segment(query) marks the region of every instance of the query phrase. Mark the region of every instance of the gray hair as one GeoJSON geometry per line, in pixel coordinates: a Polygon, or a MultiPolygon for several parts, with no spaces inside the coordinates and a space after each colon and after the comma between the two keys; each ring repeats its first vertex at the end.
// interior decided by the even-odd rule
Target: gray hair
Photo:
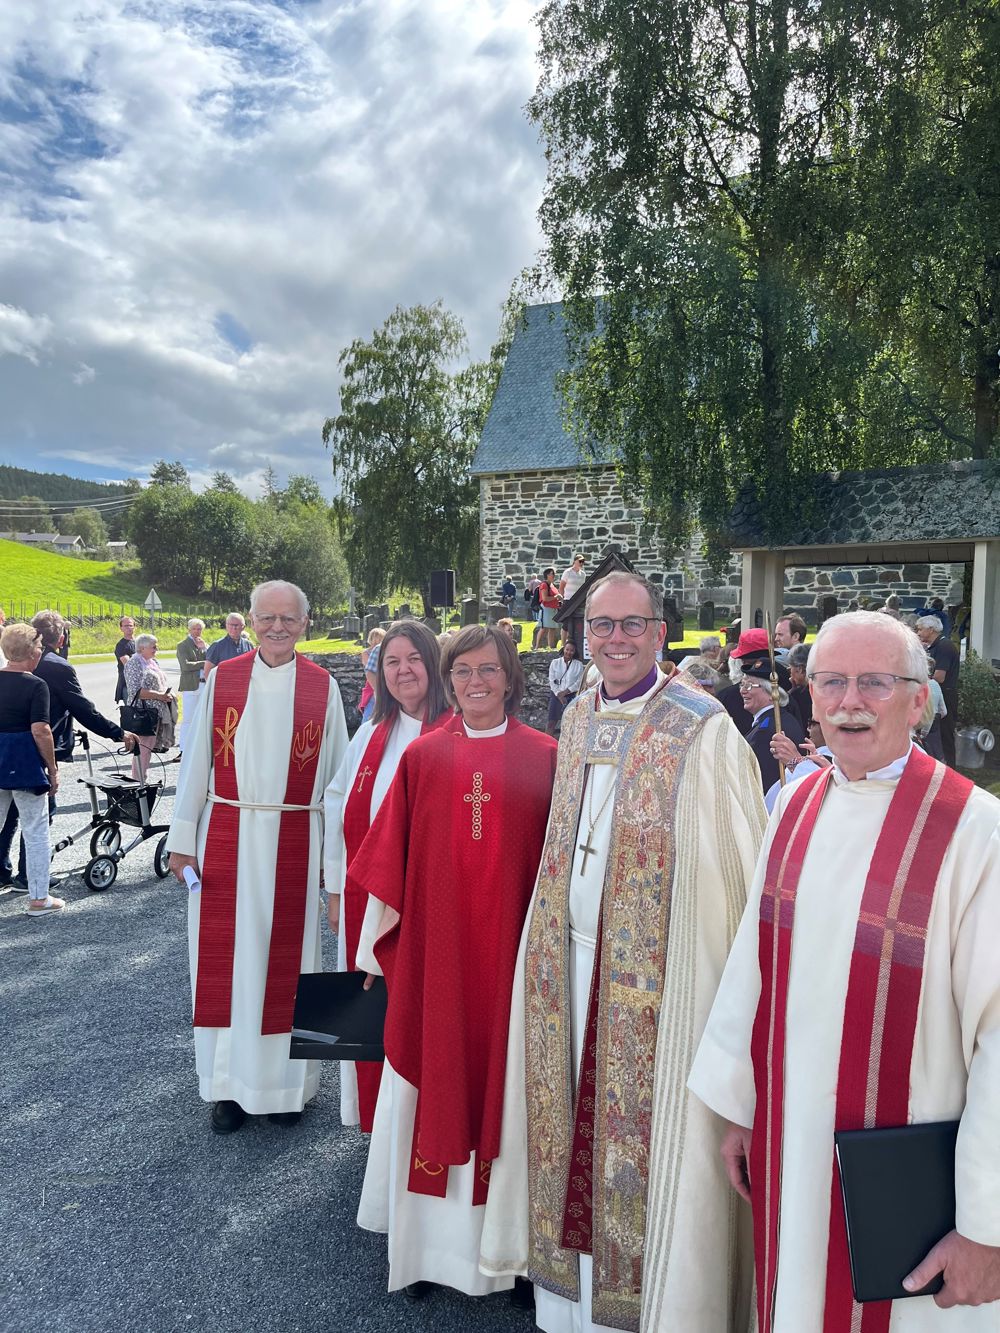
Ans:
{"type": "Polygon", "coordinates": [[[926,684],[929,677],[926,650],[915,633],[902,622],[878,612],[857,611],[838,615],[824,622],[810,648],[807,665],[807,675],[812,676],[815,670],[816,655],[823,642],[831,639],[833,635],[854,629],[877,629],[887,641],[894,641],[905,654],[907,662],[906,673],[920,685],[926,684]]]}
{"type": "Polygon", "coordinates": [[[309,615],[310,607],[308,599],[302,589],[297,585],[285,580],[272,580],[259,583],[252,590],[250,598],[250,611],[252,616],[255,612],[257,603],[261,595],[274,591],[288,591],[294,594],[299,603],[301,614],[303,618],[309,615]]]}
{"type": "Polygon", "coordinates": [[[708,649],[721,648],[722,646],[721,642],[716,635],[702,637],[699,641],[699,651],[703,653],[708,649]]]}
{"type": "Polygon", "coordinates": [[[593,583],[589,589],[586,601],[585,616],[589,617],[591,604],[594,594],[601,588],[607,585],[635,584],[644,589],[649,599],[653,617],[659,620],[663,619],[663,594],[661,589],[639,574],[620,570],[612,572],[593,583]]]}
{"type": "Polygon", "coordinates": [[[808,645],[801,643],[797,643],[789,651],[787,661],[787,666],[792,667],[805,669],[807,665],[810,650],[808,645]]]}
{"type": "Polygon", "coordinates": [[[937,615],[927,615],[919,617],[916,621],[915,629],[932,629],[939,634],[943,632],[943,623],[937,615]]]}
{"type": "Polygon", "coordinates": [[[688,673],[700,684],[715,692],[719,685],[721,680],[719,673],[706,660],[696,657],[687,663],[683,670],[688,673]]]}
{"type": "Polygon", "coordinates": [[[196,626],[200,629],[204,629],[204,621],[197,618],[191,618],[187,623],[187,627],[189,631],[194,629],[196,626]]]}
{"type": "Polygon", "coordinates": [[[148,633],[142,633],[136,637],[135,641],[137,652],[149,646],[158,646],[158,640],[156,636],[148,633]]]}
{"type": "Polygon", "coordinates": [[[246,622],[244,616],[238,612],[228,612],[225,618],[225,623],[228,624],[230,620],[238,620],[243,626],[246,622]]]}

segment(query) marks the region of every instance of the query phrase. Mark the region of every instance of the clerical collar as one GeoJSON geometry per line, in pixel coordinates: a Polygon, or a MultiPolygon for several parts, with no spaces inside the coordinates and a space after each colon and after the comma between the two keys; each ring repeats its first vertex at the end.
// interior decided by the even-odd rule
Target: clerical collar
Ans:
{"type": "MultiPolygon", "coordinates": [[[[913,748],[912,740],[905,754],[884,767],[866,773],[864,778],[857,781],[896,781],[901,777],[913,748]]],[[[843,773],[835,757],[833,763],[833,780],[838,786],[847,784],[852,781],[843,773]]]]}
{"type": "Polygon", "coordinates": [[[651,690],[656,683],[659,675],[658,668],[655,663],[650,673],[639,682],[619,696],[613,697],[608,694],[603,680],[601,686],[601,698],[604,703],[625,703],[637,698],[651,690]]]}
{"type": "Polygon", "coordinates": [[[482,730],[478,730],[470,729],[463,719],[463,725],[466,734],[469,739],[482,739],[496,737],[504,735],[507,729],[509,719],[505,717],[503,723],[497,728],[482,730]]]}

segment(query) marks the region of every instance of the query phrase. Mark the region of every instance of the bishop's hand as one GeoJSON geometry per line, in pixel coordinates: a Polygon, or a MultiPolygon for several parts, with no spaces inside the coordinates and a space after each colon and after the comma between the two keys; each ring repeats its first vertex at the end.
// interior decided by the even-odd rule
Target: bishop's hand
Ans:
{"type": "Polygon", "coordinates": [[[748,1165],[752,1132],[750,1128],[730,1122],[721,1142],[720,1151],[730,1183],[746,1201],[750,1203],[750,1185],[748,1165]]]}
{"type": "Polygon", "coordinates": [[[903,1280],[903,1286],[909,1291],[920,1291],[940,1272],[944,1277],[944,1286],[934,1297],[935,1304],[944,1309],[960,1305],[976,1306],[1000,1299],[1000,1247],[983,1245],[968,1239],[953,1230],[937,1243],[917,1268],[903,1280]]]}

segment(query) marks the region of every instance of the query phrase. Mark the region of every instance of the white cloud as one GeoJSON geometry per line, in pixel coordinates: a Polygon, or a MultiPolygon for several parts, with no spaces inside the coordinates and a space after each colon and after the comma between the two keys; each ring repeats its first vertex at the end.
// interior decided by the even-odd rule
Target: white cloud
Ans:
{"type": "Polygon", "coordinates": [[[530,0],[330,0],[284,6],[264,0],[144,0],[52,0],[45,6],[3,6],[0,16],[0,97],[14,111],[0,137],[0,300],[0,391],[7,407],[0,457],[18,458],[28,445],[40,467],[83,456],[117,473],[142,475],[157,457],[182,458],[198,477],[224,465],[249,486],[264,467],[329,474],[319,434],[324,417],[337,407],[337,354],[353,337],[369,335],[396,306],[440,298],[466,322],[475,355],[486,354],[509,283],[534,256],[544,163],[521,109],[534,84],[534,31],[530,0]]]}

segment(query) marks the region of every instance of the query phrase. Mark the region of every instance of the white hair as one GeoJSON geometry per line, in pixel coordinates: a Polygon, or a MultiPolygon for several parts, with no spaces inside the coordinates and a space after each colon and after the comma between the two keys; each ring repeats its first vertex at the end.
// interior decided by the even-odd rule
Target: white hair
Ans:
{"type": "MultiPolygon", "coordinates": [[[[811,677],[815,671],[816,655],[821,645],[838,633],[845,633],[855,629],[874,629],[879,631],[887,641],[892,640],[904,651],[907,661],[906,674],[920,685],[926,684],[929,678],[928,661],[925,648],[913,630],[902,622],[878,612],[857,611],[840,614],[825,621],[810,648],[807,666],[807,675],[811,677]]],[[[877,665],[873,664],[870,670],[878,670],[877,665]]]]}
{"type": "Polygon", "coordinates": [[[187,623],[187,627],[189,631],[194,629],[196,626],[200,629],[204,629],[204,621],[197,618],[191,618],[187,623]]]}
{"type": "Polygon", "coordinates": [[[262,595],[272,592],[288,591],[294,594],[298,601],[302,617],[308,616],[310,609],[308,600],[302,589],[293,583],[283,580],[271,580],[260,583],[253,588],[250,598],[250,612],[252,616],[255,612],[257,603],[262,595]]]}
{"type": "Polygon", "coordinates": [[[699,650],[703,653],[707,649],[721,648],[721,640],[716,636],[705,636],[700,639],[699,644],[699,650]]]}
{"type": "Polygon", "coordinates": [[[155,646],[159,643],[155,635],[144,633],[136,637],[135,642],[137,651],[149,646],[155,646]]]}
{"type": "Polygon", "coordinates": [[[915,629],[931,629],[939,634],[943,632],[943,623],[937,615],[927,615],[919,617],[916,621],[915,629]]]}
{"type": "Polygon", "coordinates": [[[240,612],[231,612],[227,614],[225,619],[227,624],[231,620],[237,620],[241,622],[241,624],[245,625],[245,618],[240,612]]]}

